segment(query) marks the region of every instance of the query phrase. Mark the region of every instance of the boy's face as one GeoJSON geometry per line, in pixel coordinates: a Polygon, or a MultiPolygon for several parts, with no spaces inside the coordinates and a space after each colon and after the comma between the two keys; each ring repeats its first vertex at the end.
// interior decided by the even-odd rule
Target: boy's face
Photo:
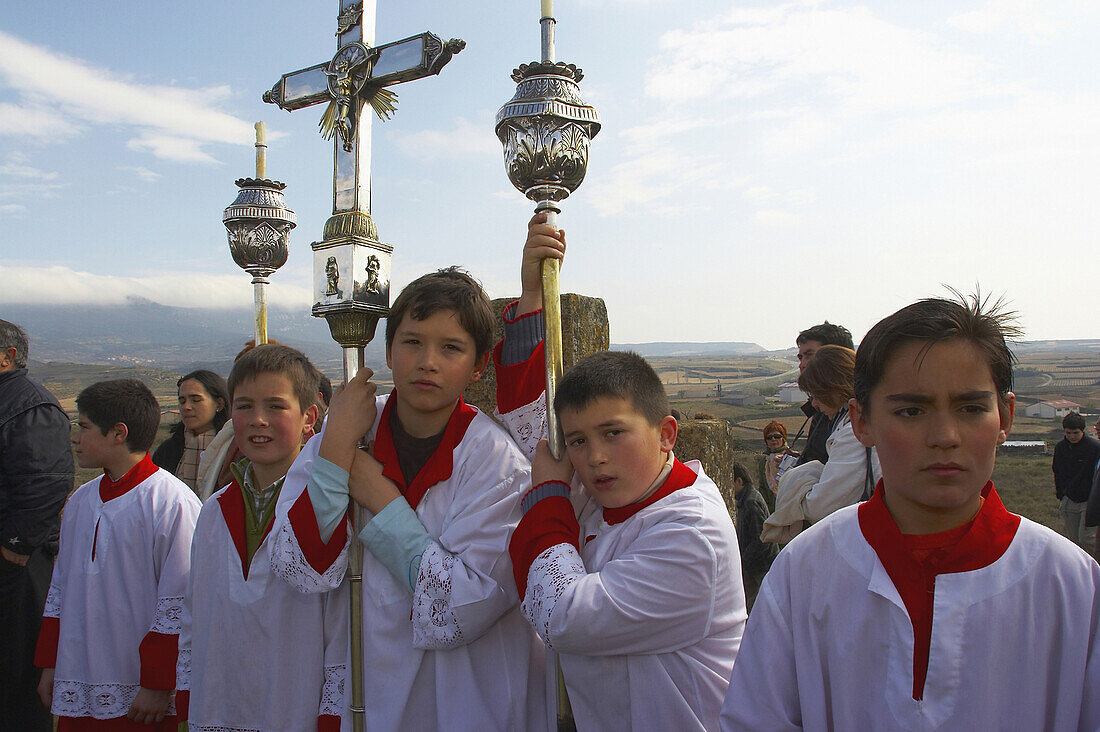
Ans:
{"type": "Polygon", "coordinates": [[[462,326],[453,311],[440,310],[420,321],[406,314],[395,331],[393,340],[387,351],[387,365],[391,368],[397,396],[398,415],[404,428],[416,437],[428,437],[443,430],[460,395],[467,386],[480,378],[487,364],[488,354],[478,359],[474,340],[462,326]]]}
{"type": "Polygon", "coordinates": [[[103,468],[119,457],[119,444],[125,453],[129,451],[125,447],[125,432],[118,426],[109,429],[106,435],[89,419],[81,412],[71,434],[71,442],[73,446],[73,452],[81,468],[103,468]]]}
{"type": "Polygon", "coordinates": [[[1084,431],[1080,429],[1068,429],[1064,429],[1064,436],[1070,443],[1077,444],[1084,436],[1084,431]]]}
{"type": "Polygon", "coordinates": [[[1007,405],[999,407],[996,389],[986,357],[969,342],[951,339],[934,345],[921,357],[925,341],[902,344],[887,360],[882,380],[871,392],[866,411],[852,400],[852,427],[864,446],[876,446],[882,467],[886,505],[903,533],[929,533],[950,529],[966,523],[978,511],[981,491],[992,475],[997,446],[1005,440],[1013,422],[1015,396],[1009,393],[1007,405]]]}
{"type": "Polygon", "coordinates": [[[581,410],[565,409],[559,415],[569,458],[585,489],[605,508],[615,508],[631,504],[643,496],[660,473],[675,442],[677,431],[675,419],[670,416],[664,418],[659,425],[653,425],[625,399],[617,397],[599,397],[581,410]]]}
{"type": "Polygon", "coordinates": [[[298,453],[305,429],[313,424],[316,418],[316,407],[312,405],[303,413],[289,378],[282,373],[262,372],[252,379],[245,380],[236,386],[232,399],[232,418],[236,443],[242,452],[254,465],[273,469],[277,478],[284,474],[298,453]]]}

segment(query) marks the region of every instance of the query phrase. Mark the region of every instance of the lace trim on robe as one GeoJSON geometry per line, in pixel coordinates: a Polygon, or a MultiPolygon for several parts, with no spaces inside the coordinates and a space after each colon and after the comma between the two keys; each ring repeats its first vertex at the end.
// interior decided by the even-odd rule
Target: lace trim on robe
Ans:
{"type": "Polygon", "coordinates": [[[193,723],[189,723],[188,728],[190,732],[263,732],[258,728],[253,728],[233,727],[217,725],[197,725],[193,723]]]}
{"type": "MultiPolygon", "coordinates": [[[[55,680],[54,685],[51,711],[53,715],[69,717],[90,717],[96,719],[111,719],[126,716],[140,688],[138,684],[93,684],[77,681],[55,680]]],[[[167,713],[172,715],[176,714],[174,696],[170,703],[167,713]]]]}
{"type": "Polygon", "coordinates": [[[551,618],[559,600],[569,586],[580,580],[586,573],[581,557],[573,546],[566,544],[557,544],[543,551],[532,564],[529,571],[527,591],[521,606],[522,613],[548,647],[553,647],[550,631],[551,618]]]}
{"type": "Polygon", "coordinates": [[[325,678],[323,686],[318,716],[327,715],[341,717],[345,708],[345,684],[347,673],[347,665],[324,666],[324,672],[325,678]]]}
{"type": "Polygon", "coordinates": [[[308,563],[288,520],[282,526],[275,540],[272,557],[272,567],[276,574],[297,590],[304,593],[324,592],[337,588],[342,582],[347,565],[347,554],[350,543],[350,537],[345,543],[338,557],[323,574],[319,574],[308,563]]]}
{"type": "Polygon", "coordinates": [[[45,603],[43,613],[43,617],[59,618],[61,606],[61,590],[57,585],[51,584],[48,593],[45,603]]]}
{"type": "Polygon", "coordinates": [[[456,559],[434,542],[425,549],[420,565],[412,602],[413,645],[417,648],[428,649],[444,649],[462,646],[467,643],[451,607],[451,573],[456,559]]]}
{"type": "Polygon", "coordinates": [[[181,628],[181,621],[183,610],[184,596],[159,598],[155,608],[153,622],[150,631],[169,635],[179,635],[181,628]]]}
{"type": "Polygon", "coordinates": [[[191,668],[191,650],[181,648],[178,653],[176,666],[177,690],[189,690],[189,683],[191,668]]]}
{"type": "Polygon", "coordinates": [[[547,426],[547,417],[545,392],[538,399],[507,413],[495,412],[495,418],[508,429],[514,439],[528,458],[533,456],[539,439],[546,434],[547,426]]]}

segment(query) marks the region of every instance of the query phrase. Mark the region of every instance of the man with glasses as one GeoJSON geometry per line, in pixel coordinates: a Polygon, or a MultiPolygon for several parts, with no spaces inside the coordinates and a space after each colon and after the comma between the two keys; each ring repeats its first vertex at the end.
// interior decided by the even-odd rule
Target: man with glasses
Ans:
{"type": "Polygon", "coordinates": [[[37,697],[38,672],[33,665],[34,650],[57,547],[61,509],[73,488],[74,468],[69,439],[69,419],[50,392],[27,376],[28,341],[24,330],[9,322],[0,319],[0,732],[50,732],[53,719],[37,697]]]}

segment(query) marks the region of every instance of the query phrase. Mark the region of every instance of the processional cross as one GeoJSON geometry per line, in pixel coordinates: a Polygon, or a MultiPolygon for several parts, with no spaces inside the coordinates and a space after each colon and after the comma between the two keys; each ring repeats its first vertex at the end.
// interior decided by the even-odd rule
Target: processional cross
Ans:
{"type": "MultiPolygon", "coordinates": [[[[363,111],[368,102],[381,119],[388,119],[395,109],[396,96],[385,87],[437,74],[466,43],[456,38],[444,43],[430,31],[391,43],[374,46],[375,0],[340,0],[337,27],[338,51],[329,61],[283,75],[262,99],[289,111],[329,102],[320,124],[323,137],[334,140],[333,215],[326,221],[322,240],[311,245],[314,252],[314,301],[312,315],[326,318],[332,337],[342,346],[345,382],[350,380],[363,365],[363,350],[373,337],[380,317],[388,313],[391,247],[381,242],[371,214],[370,164],[371,116],[363,111]]],[[[360,512],[352,502],[353,526],[349,553],[351,672],[351,705],[353,729],[362,732],[365,726],[362,631],[362,550],[358,537],[361,526],[360,512]]]]}

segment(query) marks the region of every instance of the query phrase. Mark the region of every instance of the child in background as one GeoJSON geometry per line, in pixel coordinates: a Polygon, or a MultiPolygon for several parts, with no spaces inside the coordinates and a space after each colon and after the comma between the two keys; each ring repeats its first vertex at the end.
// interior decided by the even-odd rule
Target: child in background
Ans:
{"type": "MultiPolygon", "coordinates": [[[[746,618],[738,545],[734,527],[723,499],[698,462],[682,463],[673,454],[678,428],[659,377],[638,354],[601,352],[582,359],[562,377],[554,402],[565,439],[566,451],[560,462],[551,456],[545,439],[537,442],[530,485],[523,501],[524,516],[511,540],[510,550],[524,615],[559,659],[578,730],[715,730],[746,618]]],[[[537,216],[531,220],[523,258],[521,299],[505,311],[505,339],[497,349],[498,406],[503,418],[528,447],[546,434],[538,262],[545,257],[563,258],[565,237],[537,216]]]]}
{"type": "Polygon", "coordinates": [[[43,669],[38,695],[59,719],[58,730],[151,730],[175,732],[176,722],[172,701],[182,605],[189,572],[191,537],[201,505],[191,489],[169,472],[155,467],[148,452],[155,438],[161,412],[156,399],[143,383],[132,378],[95,383],[77,396],[78,422],[72,441],[79,466],[104,469],[104,474],[79,487],[66,504],[61,527],[60,551],[54,568],[34,663],[43,669]]]}
{"type": "Polygon", "coordinates": [[[877,447],[883,473],[871,501],[839,510],[795,538],[776,559],[761,588],[734,670],[722,717],[723,730],[835,729],[840,730],[1100,730],[1100,567],[1064,537],[1004,509],[991,480],[997,446],[1006,439],[1012,424],[1016,397],[1010,392],[1013,358],[1004,337],[1016,333],[995,305],[990,311],[976,296],[970,303],[930,298],[910,305],[876,324],[862,341],[856,357],[852,426],[863,445],[877,447]]]}
{"type": "Polygon", "coordinates": [[[318,372],[301,351],[271,343],[251,349],[234,364],[228,382],[233,430],[243,458],[231,464],[234,480],[206,501],[198,520],[191,557],[191,573],[180,641],[177,706],[193,730],[339,730],[347,649],[347,596],[339,591],[308,595],[299,593],[275,576],[270,565],[274,537],[270,533],[284,477],[317,417],[318,372]]]}
{"type": "MultiPolygon", "coordinates": [[[[529,463],[499,424],[461,400],[463,390],[483,375],[492,345],[492,310],[483,289],[469,275],[453,268],[426,275],[409,284],[393,303],[386,325],[387,363],[393,371],[394,391],[376,397],[370,369],[362,369],[332,401],[322,432],[308,442],[288,474],[278,508],[274,565],[282,577],[302,592],[319,592],[340,586],[348,563],[346,515],[349,495],[368,512],[361,534],[366,729],[372,730],[429,730],[433,729],[530,730],[547,729],[542,646],[520,613],[507,550],[508,538],[519,519],[521,492],[528,481],[529,463]]],[[[345,725],[352,714],[345,706],[345,725]]]]}

